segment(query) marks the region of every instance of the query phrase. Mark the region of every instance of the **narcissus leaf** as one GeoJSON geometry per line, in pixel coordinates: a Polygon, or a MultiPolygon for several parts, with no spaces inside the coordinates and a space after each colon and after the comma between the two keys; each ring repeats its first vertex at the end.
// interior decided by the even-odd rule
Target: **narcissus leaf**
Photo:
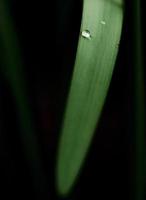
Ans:
{"type": "Polygon", "coordinates": [[[83,12],[81,28],[76,56],[76,59],[72,78],[70,91],[69,94],[61,132],[61,137],[59,146],[56,177],[57,175],[57,189],[60,194],[65,195],[71,190],[75,182],[85,158],[87,152],[102,110],[104,104],[105,98],[107,94],[113,71],[120,41],[123,17],[123,0],[84,0],[83,5],[83,12]]]}

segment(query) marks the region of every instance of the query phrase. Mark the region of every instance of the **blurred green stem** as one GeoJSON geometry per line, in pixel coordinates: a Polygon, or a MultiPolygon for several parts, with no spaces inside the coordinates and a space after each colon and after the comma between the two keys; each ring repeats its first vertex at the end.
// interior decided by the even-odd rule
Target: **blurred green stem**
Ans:
{"type": "MultiPolygon", "coordinates": [[[[39,154],[39,149],[33,125],[31,113],[29,106],[27,95],[25,82],[24,75],[23,66],[16,34],[13,26],[13,22],[9,13],[8,5],[6,0],[0,0],[0,41],[1,45],[0,47],[2,51],[3,55],[1,55],[2,68],[2,72],[7,80],[9,84],[13,97],[15,100],[18,112],[18,118],[20,126],[20,136],[24,151],[31,173],[34,182],[35,188],[41,190],[40,186],[44,182],[44,178],[41,160],[39,154]]],[[[13,134],[13,129],[12,132],[13,134]]]]}
{"type": "Polygon", "coordinates": [[[136,143],[136,189],[137,187],[136,194],[136,200],[144,200],[145,187],[144,186],[144,179],[145,175],[144,171],[145,147],[144,139],[145,125],[145,115],[144,94],[144,72],[143,57],[142,36],[142,30],[141,23],[142,25],[141,14],[141,5],[140,0],[134,0],[133,3],[133,30],[134,36],[133,40],[134,44],[134,53],[133,51],[134,59],[134,78],[135,86],[134,84],[135,100],[135,105],[134,103],[135,109],[135,125],[136,143]]]}

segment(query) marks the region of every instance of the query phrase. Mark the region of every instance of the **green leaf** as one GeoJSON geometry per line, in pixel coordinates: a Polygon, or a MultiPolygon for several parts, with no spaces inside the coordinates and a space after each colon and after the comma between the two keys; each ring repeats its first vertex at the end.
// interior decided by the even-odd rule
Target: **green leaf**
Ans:
{"type": "Polygon", "coordinates": [[[100,117],[101,113],[108,90],[112,75],[118,50],[122,26],[123,16],[123,0],[84,0],[82,21],[74,70],[69,94],[61,132],[61,137],[58,151],[56,176],[57,187],[59,194],[66,195],[72,188],[83,164],[87,152],[94,132],[100,117]]]}

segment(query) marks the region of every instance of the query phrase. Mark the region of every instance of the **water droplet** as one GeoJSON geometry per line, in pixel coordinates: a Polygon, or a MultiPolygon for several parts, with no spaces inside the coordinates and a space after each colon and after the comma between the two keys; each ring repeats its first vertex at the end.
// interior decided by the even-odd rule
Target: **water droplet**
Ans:
{"type": "Polygon", "coordinates": [[[106,25],[106,22],[102,20],[100,23],[103,25],[106,25]]]}
{"type": "Polygon", "coordinates": [[[86,30],[82,31],[82,37],[83,37],[90,40],[91,38],[91,34],[89,30],[86,30]]]}

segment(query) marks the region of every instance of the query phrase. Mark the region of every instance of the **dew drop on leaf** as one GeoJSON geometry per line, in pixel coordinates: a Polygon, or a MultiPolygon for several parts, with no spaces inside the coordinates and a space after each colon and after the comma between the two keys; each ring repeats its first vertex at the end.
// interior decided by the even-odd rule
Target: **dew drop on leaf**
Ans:
{"type": "Polygon", "coordinates": [[[91,34],[89,30],[86,30],[82,31],[82,37],[86,38],[87,39],[91,39],[91,34]]]}

